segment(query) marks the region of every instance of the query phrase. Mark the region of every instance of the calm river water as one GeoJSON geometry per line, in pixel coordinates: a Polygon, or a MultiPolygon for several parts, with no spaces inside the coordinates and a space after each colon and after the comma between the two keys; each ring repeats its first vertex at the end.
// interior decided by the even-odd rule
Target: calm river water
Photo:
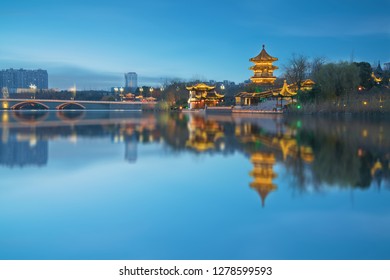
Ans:
{"type": "Polygon", "coordinates": [[[1,112],[0,135],[0,259],[390,259],[390,122],[382,120],[303,118],[292,117],[239,115],[149,114],[137,112],[80,112],[76,111],[52,112],[1,112]]]}

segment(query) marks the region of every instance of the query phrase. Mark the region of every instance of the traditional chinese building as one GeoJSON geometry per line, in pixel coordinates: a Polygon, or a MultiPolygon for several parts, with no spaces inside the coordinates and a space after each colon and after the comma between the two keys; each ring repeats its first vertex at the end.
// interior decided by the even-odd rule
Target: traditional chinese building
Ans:
{"type": "MultiPolygon", "coordinates": [[[[268,54],[264,45],[261,51],[257,56],[249,60],[255,64],[248,69],[253,70],[254,74],[250,79],[254,85],[259,86],[260,91],[252,92],[241,92],[235,96],[236,101],[236,105],[240,106],[255,105],[262,103],[260,110],[269,111],[276,111],[279,107],[283,107],[283,100],[287,100],[287,102],[293,102],[293,97],[297,94],[298,86],[296,83],[292,84],[288,84],[285,80],[282,87],[275,88],[274,85],[276,78],[273,73],[278,67],[272,64],[279,59],[268,54]],[[272,104],[271,99],[276,99],[276,105],[272,104]],[[263,102],[267,100],[269,102],[263,102]]],[[[304,81],[300,85],[300,90],[302,91],[311,90],[315,83],[309,79],[304,81]]]]}
{"type": "Polygon", "coordinates": [[[273,85],[276,79],[276,78],[273,74],[274,70],[278,69],[278,67],[272,64],[279,59],[271,56],[265,51],[265,45],[263,45],[262,51],[255,57],[251,58],[250,61],[256,64],[248,69],[253,70],[254,74],[250,79],[252,83],[263,86],[268,87],[273,85]]]}
{"type": "MultiPolygon", "coordinates": [[[[249,59],[254,65],[249,68],[251,70],[255,73],[250,79],[252,83],[262,88],[262,90],[269,91],[269,95],[272,96],[273,94],[272,88],[276,79],[276,78],[273,74],[274,70],[278,69],[278,67],[272,64],[279,59],[271,56],[265,51],[265,45],[263,45],[261,52],[255,57],[249,59]]],[[[236,97],[236,105],[250,105],[258,103],[263,96],[264,98],[264,94],[257,92],[240,92],[236,97]]]]}
{"type": "Polygon", "coordinates": [[[215,86],[209,86],[203,83],[199,83],[199,84],[192,86],[186,87],[186,88],[189,92],[189,97],[188,101],[190,110],[191,109],[203,109],[206,107],[213,107],[215,106],[223,100],[224,96],[223,94],[216,93],[215,86]]]}

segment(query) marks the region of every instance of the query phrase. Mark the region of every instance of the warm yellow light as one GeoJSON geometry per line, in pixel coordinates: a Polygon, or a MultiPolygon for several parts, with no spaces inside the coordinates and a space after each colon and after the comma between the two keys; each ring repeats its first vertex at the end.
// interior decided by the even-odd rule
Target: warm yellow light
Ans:
{"type": "Polygon", "coordinates": [[[3,112],[2,117],[2,121],[3,123],[7,123],[9,121],[9,117],[8,112],[3,112]]]}
{"type": "Polygon", "coordinates": [[[6,101],[2,103],[2,108],[4,109],[8,109],[9,107],[8,101],[7,103],[6,101]]]}
{"type": "Polygon", "coordinates": [[[363,105],[367,105],[368,104],[366,100],[365,102],[364,100],[363,105]]]}

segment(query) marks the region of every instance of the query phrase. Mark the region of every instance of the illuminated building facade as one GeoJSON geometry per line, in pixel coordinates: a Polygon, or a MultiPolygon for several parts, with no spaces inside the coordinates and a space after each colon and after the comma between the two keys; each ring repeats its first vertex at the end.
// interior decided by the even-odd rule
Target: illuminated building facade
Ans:
{"type": "MultiPolygon", "coordinates": [[[[269,92],[268,96],[272,96],[273,94],[272,88],[276,79],[273,73],[278,67],[272,64],[279,59],[270,55],[269,55],[265,49],[265,45],[263,45],[260,53],[255,57],[249,59],[254,65],[248,68],[254,72],[253,76],[250,79],[252,83],[260,87],[264,90],[270,91],[269,92]]],[[[236,105],[248,105],[257,104],[261,98],[266,97],[256,92],[240,92],[236,97],[236,105]]]]}
{"type": "Polygon", "coordinates": [[[189,92],[189,97],[188,102],[190,110],[191,109],[203,109],[207,107],[212,107],[217,106],[218,103],[222,102],[224,95],[222,94],[218,94],[215,89],[215,86],[209,86],[203,83],[199,83],[199,84],[193,86],[187,87],[186,88],[189,92]]]}
{"type": "Polygon", "coordinates": [[[252,83],[263,86],[272,86],[277,78],[273,74],[274,70],[278,69],[278,67],[272,64],[279,59],[271,56],[265,51],[265,45],[263,45],[262,51],[255,57],[251,58],[250,61],[256,64],[248,69],[253,70],[254,74],[250,79],[252,83]]]}

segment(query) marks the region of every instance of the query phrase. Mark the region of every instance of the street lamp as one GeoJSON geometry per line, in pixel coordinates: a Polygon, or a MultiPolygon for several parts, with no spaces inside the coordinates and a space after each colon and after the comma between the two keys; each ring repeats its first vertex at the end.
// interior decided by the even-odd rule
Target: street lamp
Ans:
{"type": "Polygon", "coordinates": [[[144,90],[142,86],[141,88],[140,86],[139,91],[141,93],[141,97],[142,95],[144,90]]]}
{"type": "Polygon", "coordinates": [[[74,83],[74,85],[70,90],[72,95],[71,99],[74,100],[76,95],[77,89],[76,90],[76,86],[74,83]]]}
{"type": "Polygon", "coordinates": [[[116,97],[119,90],[117,87],[114,87],[115,96],[115,100],[116,102],[116,97]]]}
{"type": "Polygon", "coordinates": [[[149,90],[151,94],[152,94],[154,90],[153,86],[152,88],[151,86],[149,90]]]}
{"type": "Polygon", "coordinates": [[[33,97],[31,98],[35,99],[36,89],[37,91],[37,86],[33,84],[30,84],[29,89],[30,87],[30,90],[33,95],[33,97]]]}
{"type": "Polygon", "coordinates": [[[120,91],[120,96],[119,94],[120,97],[121,102],[123,99],[123,94],[124,88],[122,87],[118,90],[120,91]]]}

